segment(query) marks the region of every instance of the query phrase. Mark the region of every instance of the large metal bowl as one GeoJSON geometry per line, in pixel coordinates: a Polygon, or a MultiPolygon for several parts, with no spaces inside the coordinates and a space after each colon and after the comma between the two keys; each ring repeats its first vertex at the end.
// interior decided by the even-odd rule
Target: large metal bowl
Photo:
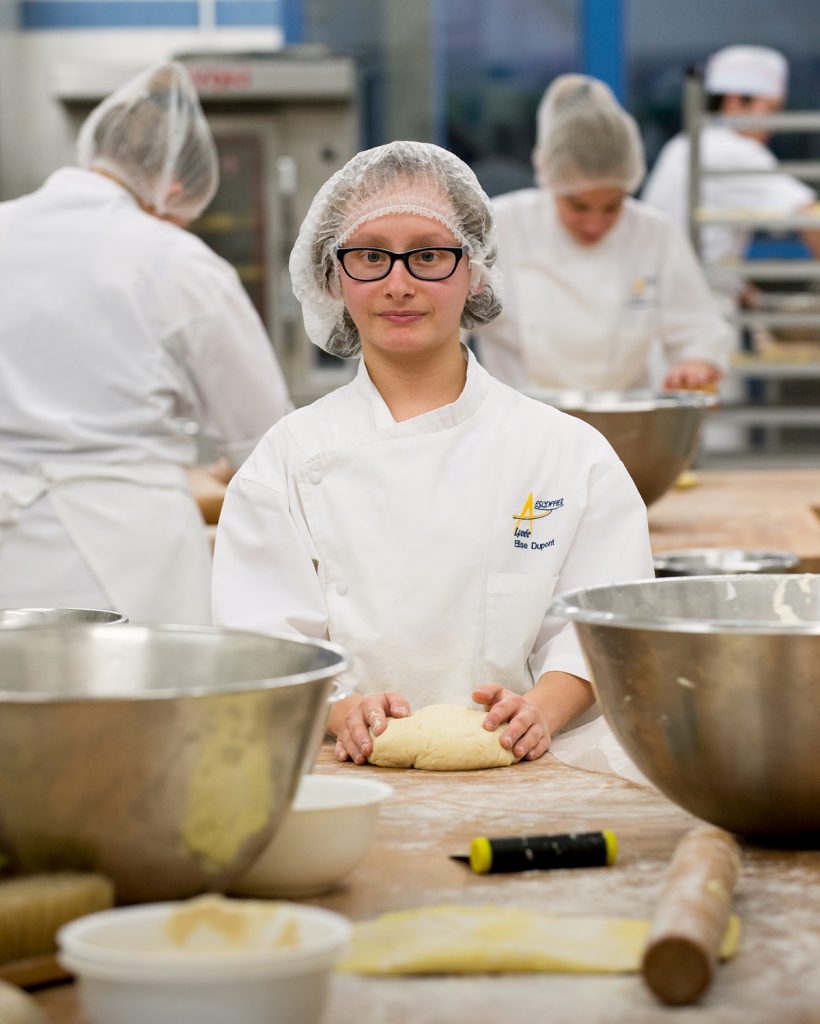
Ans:
{"type": "Polygon", "coordinates": [[[119,624],[128,622],[128,617],[118,612],[99,609],[50,607],[52,608],[24,608],[0,609],[0,628],[39,625],[102,624],[119,624]]]}
{"type": "Polygon", "coordinates": [[[800,562],[799,556],[787,551],[729,548],[695,548],[662,552],[654,557],[655,576],[661,577],[731,575],[746,573],[783,573],[794,569],[800,562]]]}
{"type": "Polygon", "coordinates": [[[334,675],[347,667],[343,650],[326,643],[204,627],[75,625],[0,630],[0,846],[18,872],[73,868],[99,871],[114,879],[119,902],[181,898],[206,890],[221,890],[242,873],[272,837],[291,804],[318,721],[324,722],[334,675]]]}
{"type": "Polygon", "coordinates": [[[628,754],[651,781],[676,803],[705,820],[761,842],[820,843],[820,575],[774,574],[659,579],[592,588],[558,595],[551,612],[575,623],[604,715],[628,754]]]}
{"type": "Polygon", "coordinates": [[[605,436],[625,465],[647,506],[660,498],[691,463],[697,453],[701,425],[708,409],[718,403],[714,396],[699,392],[635,390],[584,391],[580,390],[535,390],[528,392],[529,396],[584,420],[605,436]]]}

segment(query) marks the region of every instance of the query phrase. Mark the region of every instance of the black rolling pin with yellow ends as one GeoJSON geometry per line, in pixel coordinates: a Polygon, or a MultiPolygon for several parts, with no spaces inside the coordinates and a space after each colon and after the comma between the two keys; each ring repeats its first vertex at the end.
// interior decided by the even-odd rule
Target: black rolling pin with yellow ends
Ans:
{"type": "Polygon", "coordinates": [[[454,855],[452,859],[468,862],[472,870],[478,874],[606,866],[614,863],[617,855],[617,841],[614,833],[609,830],[593,832],[499,838],[476,837],[471,841],[469,857],[454,855]]]}

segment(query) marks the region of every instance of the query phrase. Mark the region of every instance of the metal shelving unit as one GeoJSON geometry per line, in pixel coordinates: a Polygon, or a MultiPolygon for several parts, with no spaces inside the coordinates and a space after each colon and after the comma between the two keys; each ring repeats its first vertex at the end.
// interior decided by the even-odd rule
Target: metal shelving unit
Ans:
{"type": "MultiPolygon", "coordinates": [[[[785,173],[810,183],[820,183],[820,161],[783,161],[771,169],[704,169],[701,165],[701,131],[710,126],[771,130],[775,132],[820,132],[820,111],[783,112],[769,115],[724,115],[707,112],[701,76],[694,74],[687,78],[684,97],[684,122],[689,141],[689,231],[694,248],[702,261],[702,228],[711,225],[741,226],[757,231],[820,230],[820,214],[780,216],[749,210],[711,210],[702,203],[702,187],[704,178],[785,173]]],[[[719,415],[728,422],[754,428],[766,451],[779,448],[782,428],[817,430],[818,451],[820,451],[820,342],[814,359],[795,346],[795,356],[789,359],[787,341],[776,359],[749,353],[737,353],[729,374],[746,385],[749,394],[756,392],[755,399],[724,406],[719,415]],[[818,382],[811,404],[793,405],[783,403],[782,384],[789,381],[818,382]]],[[[820,259],[798,260],[738,260],[703,266],[709,279],[715,280],[729,273],[749,282],[820,283],[820,259]]],[[[820,330],[820,295],[817,312],[741,310],[731,317],[738,328],[754,331],[780,329],[820,330]]]]}

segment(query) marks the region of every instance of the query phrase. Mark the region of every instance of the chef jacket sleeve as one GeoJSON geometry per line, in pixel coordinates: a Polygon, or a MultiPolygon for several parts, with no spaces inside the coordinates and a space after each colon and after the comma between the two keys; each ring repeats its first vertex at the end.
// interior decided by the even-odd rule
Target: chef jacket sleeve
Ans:
{"type": "Polygon", "coordinates": [[[192,267],[191,274],[201,274],[199,288],[208,298],[199,311],[180,325],[166,343],[176,358],[182,363],[196,394],[196,417],[203,433],[235,468],[241,465],[267,430],[293,408],[283,375],[264,327],[233,268],[221,260],[192,267]]]}
{"type": "Polygon", "coordinates": [[[725,370],[735,345],[735,331],[721,313],[707,283],[700,265],[688,240],[674,224],[668,223],[667,242],[660,277],[660,290],[658,304],[658,326],[660,338],[670,366],[689,360],[702,360],[725,370]]]}
{"type": "MultiPolygon", "coordinates": [[[[816,201],[816,193],[807,185],[788,174],[776,173],[734,175],[723,178],[723,194],[731,196],[731,208],[744,212],[769,213],[784,215],[794,213],[816,201]]],[[[777,158],[763,145],[750,145],[743,150],[743,166],[749,170],[773,171],[777,165],[777,158]]]]}
{"type": "MultiPolygon", "coordinates": [[[[554,592],[556,594],[580,588],[655,577],[649,537],[646,507],[622,462],[611,453],[607,461],[594,463],[591,469],[587,504],[561,568],[554,592]]],[[[564,671],[588,680],[589,674],[573,625],[546,615],[528,661],[532,677],[536,681],[547,671],[564,671]]]]}
{"type": "Polygon", "coordinates": [[[327,610],[322,587],[316,571],[317,556],[308,532],[299,515],[292,512],[283,475],[281,490],[263,483],[241,470],[228,486],[218,528],[214,555],[212,594],[213,620],[218,625],[267,633],[288,633],[327,640],[328,630],[327,610]]]}

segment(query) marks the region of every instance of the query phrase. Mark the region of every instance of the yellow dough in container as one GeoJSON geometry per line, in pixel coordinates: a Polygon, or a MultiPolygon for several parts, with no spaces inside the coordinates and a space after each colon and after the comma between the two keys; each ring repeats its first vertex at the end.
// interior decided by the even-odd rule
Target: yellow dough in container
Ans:
{"type": "MultiPolygon", "coordinates": [[[[517,972],[627,973],[639,971],[650,924],[648,920],[623,918],[552,916],[524,909],[491,905],[463,906],[446,904],[391,913],[355,925],[349,955],[337,966],[340,971],[363,974],[443,974],[517,972]]],[[[723,959],[735,954],[741,923],[733,914],[729,921],[721,952],[723,959]]]]}

